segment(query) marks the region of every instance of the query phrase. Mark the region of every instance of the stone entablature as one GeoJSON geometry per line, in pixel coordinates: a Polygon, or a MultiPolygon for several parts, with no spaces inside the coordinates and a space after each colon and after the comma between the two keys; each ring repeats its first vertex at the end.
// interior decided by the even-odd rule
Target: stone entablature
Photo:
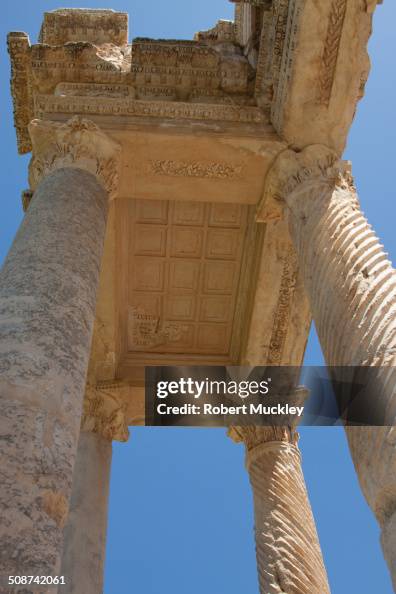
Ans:
{"type": "Polygon", "coordinates": [[[108,11],[62,9],[45,14],[39,43],[31,45],[27,35],[19,32],[9,34],[8,41],[12,70],[12,90],[19,151],[23,153],[32,150],[27,128],[32,119],[48,114],[69,112],[65,106],[71,107],[71,113],[126,115],[145,117],[228,120],[261,122],[263,117],[251,98],[252,69],[236,42],[229,24],[219,28],[228,34],[219,34],[221,42],[211,36],[202,35],[198,40],[158,40],[137,38],[131,44],[127,44],[127,14],[108,11]],[[83,98],[88,98],[90,108],[86,109],[83,98]],[[182,103],[175,112],[175,102],[182,103]]]}
{"type": "Polygon", "coordinates": [[[12,69],[12,90],[19,151],[24,154],[32,149],[27,127],[34,117],[55,118],[64,114],[80,114],[135,117],[142,121],[146,119],[251,123],[262,127],[270,123],[288,144],[300,146],[320,141],[341,153],[354,114],[356,103],[362,95],[368,72],[368,62],[365,44],[370,34],[372,14],[376,1],[354,4],[348,11],[346,0],[325,0],[319,4],[313,0],[265,0],[236,3],[235,22],[219,21],[213,29],[197,33],[194,40],[157,40],[137,38],[129,45],[126,14],[107,10],[62,9],[46,13],[38,44],[31,45],[25,32],[10,33],[8,40],[12,69]],[[339,53],[351,55],[350,63],[340,63],[339,53]]]}

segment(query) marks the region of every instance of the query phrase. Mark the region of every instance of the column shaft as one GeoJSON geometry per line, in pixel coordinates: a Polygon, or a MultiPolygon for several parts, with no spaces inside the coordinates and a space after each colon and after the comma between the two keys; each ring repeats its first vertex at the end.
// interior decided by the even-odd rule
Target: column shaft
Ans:
{"type": "Polygon", "coordinates": [[[82,431],[80,435],[73,480],[73,486],[69,514],[64,532],[64,547],[62,561],[61,575],[65,576],[66,584],[62,589],[62,594],[100,594],[103,590],[103,578],[105,555],[109,488],[112,450],[112,442],[104,438],[101,434],[82,431]]]}
{"type": "Polygon", "coordinates": [[[296,446],[286,442],[276,441],[264,443],[247,452],[247,462],[254,499],[255,529],[256,550],[259,584],[261,594],[329,594],[329,588],[314,520],[309,502],[301,467],[300,453],[296,446]]]}
{"type": "Polygon", "coordinates": [[[71,487],[74,460],[78,439],[86,375],[95,311],[95,306],[107,212],[107,193],[93,174],[78,168],[62,168],[51,173],[39,184],[4,265],[0,280],[0,326],[1,404],[0,431],[2,458],[0,485],[0,535],[0,575],[59,575],[63,523],[66,517],[71,487]]]}
{"type": "Polygon", "coordinates": [[[396,497],[396,432],[395,428],[396,408],[396,274],[376,236],[361,211],[353,180],[343,164],[338,163],[327,149],[327,165],[321,159],[325,150],[321,147],[310,147],[296,156],[290,170],[291,156],[281,157],[277,166],[279,171],[283,161],[293,175],[281,190],[286,203],[291,234],[298,256],[316,327],[326,362],[330,366],[375,366],[375,401],[371,405],[374,411],[383,410],[384,426],[370,427],[348,427],[346,431],[352,456],[363,492],[378,520],[383,531],[381,540],[385,556],[393,574],[393,581],[396,589],[396,541],[391,535],[391,526],[395,523],[396,497]]]}

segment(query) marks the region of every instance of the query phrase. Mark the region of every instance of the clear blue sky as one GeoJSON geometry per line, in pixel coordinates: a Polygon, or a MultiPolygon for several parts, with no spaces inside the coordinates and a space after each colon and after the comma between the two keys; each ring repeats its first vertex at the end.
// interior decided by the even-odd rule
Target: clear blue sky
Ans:
{"type": "MultiPolygon", "coordinates": [[[[128,445],[115,444],[112,475],[105,594],[137,593],[144,594],[258,594],[254,554],[252,504],[250,489],[244,468],[242,447],[232,444],[221,429],[185,429],[140,428],[133,430],[128,445]]],[[[301,440],[305,474],[317,524],[333,594],[392,594],[392,588],[379,546],[377,525],[360,492],[341,428],[303,428],[301,440]]],[[[345,157],[352,160],[362,206],[394,261],[396,257],[394,170],[396,84],[394,24],[396,20],[396,3],[388,0],[377,11],[370,51],[373,67],[365,98],[360,104],[345,157]]],[[[0,226],[0,256],[4,257],[21,219],[20,192],[26,187],[28,157],[17,157],[9,88],[9,65],[5,42],[6,33],[11,30],[24,30],[36,41],[43,11],[60,7],[53,0],[5,0],[2,5],[0,63],[2,116],[1,120],[2,204],[0,226]]],[[[62,4],[71,7],[112,8],[130,13],[130,36],[190,38],[196,30],[208,28],[219,18],[232,18],[233,6],[225,0],[139,0],[131,1],[67,0],[62,4]]],[[[305,364],[322,364],[322,356],[316,338],[312,332],[305,364]]]]}

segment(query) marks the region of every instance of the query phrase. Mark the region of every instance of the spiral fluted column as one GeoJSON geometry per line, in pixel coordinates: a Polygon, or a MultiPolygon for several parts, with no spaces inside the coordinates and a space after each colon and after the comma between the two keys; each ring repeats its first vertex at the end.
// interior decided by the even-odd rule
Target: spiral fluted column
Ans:
{"type": "Polygon", "coordinates": [[[318,538],[301,467],[301,455],[297,446],[298,434],[293,430],[281,427],[240,427],[231,429],[230,434],[235,441],[244,441],[246,449],[246,465],[253,491],[255,527],[256,556],[260,594],[326,594],[330,592],[318,538]]]}
{"type": "MultiPolygon", "coordinates": [[[[1,468],[0,485],[0,575],[59,576],[63,528],[67,515],[74,461],[77,446],[96,303],[96,298],[108,207],[108,196],[114,191],[117,179],[117,158],[120,148],[91,122],[74,118],[65,125],[34,120],[29,127],[34,150],[29,175],[33,198],[1,272],[0,313],[1,420],[0,425],[1,468]]],[[[32,590],[26,585],[24,594],[32,590]]]]}
{"type": "Polygon", "coordinates": [[[363,492],[378,520],[382,530],[381,543],[396,587],[396,541],[392,527],[396,522],[396,432],[395,428],[396,404],[396,273],[375,234],[361,211],[349,164],[339,161],[336,154],[326,147],[317,145],[308,147],[299,153],[288,150],[280,154],[268,176],[259,218],[286,216],[302,273],[316,327],[326,362],[330,366],[372,366],[375,383],[374,402],[368,403],[374,413],[380,410],[383,427],[347,427],[347,435],[352,456],[363,492]]]}

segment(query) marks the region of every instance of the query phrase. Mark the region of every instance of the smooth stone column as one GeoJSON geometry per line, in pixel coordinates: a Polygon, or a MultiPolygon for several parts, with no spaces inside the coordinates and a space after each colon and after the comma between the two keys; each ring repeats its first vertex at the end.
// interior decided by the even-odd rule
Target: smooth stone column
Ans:
{"type": "Polygon", "coordinates": [[[62,594],[102,594],[103,588],[109,489],[113,439],[124,443],[129,437],[126,418],[126,402],[123,398],[123,386],[114,382],[114,389],[99,390],[92,386],[87,386],[81,429],[73,478],[72,494],[69,513],[64,531],[64,540],[61,573],[65,578],[66,583],[61,590],[62,594]]]}
{"type": "Polygon", "coordinates": [[[326,147],[317,145],[308,147],[300,153],[288,150],[280,154],[268,176],[259,216],[260,220],[284,215],[288,218],[291,236],[296,250],[317,331],[326,361],[329,366],[372,366],[376,399],[371,404],[374,412],[381,410],[384,426],[368,427],[347,427],[346,431],[352,456],[363,492],[378,520],[382,530],[381,541],[396,589],[396,540],[394,536],[396,501],[396,342],[396,274],[378,239],[361,211],[356,191],[348,164],[339,160],[336,154],[326,147]]]}
{"type": "Polygon", "coordinates": [[[230,436],[236,441],[244,441],[246,449],[246,465],[253,490],[256,552],[260,594],[326,594],[330,592],[320,546],[301,467],[301,456],[297,445],[298,435],[294,430],[284,427],[240,427],[231,429],[230,436]]]}
{"type": "Polygon", "coordinates": [[[112,451],[112,442],[99,434],[82,431],[80,436],[74,472],[72,494],[69,513],[64,532],[64,548],[62,560],[61,574],[65,577],[66,585],[62,587],[61,592],[65,594],[101,594],[103,590],[103,572],[105,556],[109,487],[112,451]]]}
{"type": "MultiPolygon", "coordinates": [[[[95,312],[96,298],[107,214],[108,190],[113,190],[116,172],[114,167],[118,146],[100,132],[93,123],[74,118],[66,124],[35,121],[29,126],[34,148],[30,176],[34,196],[3,267],[0,282],[0,334],[1,400],[0,435],[1,461],[0,494],[0,575],[59,575],[63,525],[66,519],[71,488],[74,460],[77,447],[87,368],[95,312]]],[[[32,591],[26,586],[24,593],[32,591]]]]}

